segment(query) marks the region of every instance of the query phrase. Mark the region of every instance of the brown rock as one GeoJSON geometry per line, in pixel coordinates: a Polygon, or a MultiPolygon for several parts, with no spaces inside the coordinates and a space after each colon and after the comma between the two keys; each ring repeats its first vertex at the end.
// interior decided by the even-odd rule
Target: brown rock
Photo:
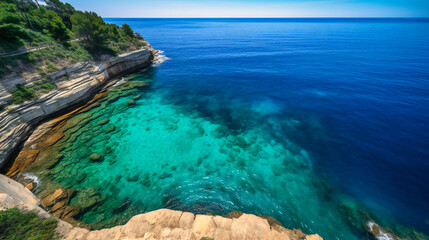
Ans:
{"type": "Polygon", "coordinates": [[[49,195],[41,200],[42,205],[46,208],[49,208],[58,202],[68,197],[67,191],[64,189],[57,189],[53,194],[49,195]]]}
{"type": "Polygon", "coordinates": [[[25,187],[31,191],[33,191],[37,186],[38,185],[34,182],[30,182],[32,183],[27,184],[25,187]]]}
{"type": "Polygon", "coordinates": [[[61,131],[57,132],[56,132],[46,138],[43,145],[48,146],[50,146],[54,144],[63,137],[64,137],[64,133],[61,131]]]}
{"type": "Polygon", "coordinates": [[[136,103],[135,100],[131,99],[127,102],[128,107],[129,106],[133,106],[137,104],[136,103]]]}
{"type": "Polygon", "coordinates": [[[23,149],[19,154],[10,168],[6,173],[5,175],[11,178],[12,178],[16,177],[18,173],[22,172],[25,169],[32,163],[34,162],[36,158],[40,151],[38,150],[27,149],[23,149]]]}
{"type": "Polygon", "coordinates": [[[278,226],[276,225],[282,226],[282,224],[274,218],[272,217],[259,214],[258,217],[265,219],[266,219],[271,227],[278,226]]]}
{"type": "Polygon", "coordinates": [[[65,207],[61,208],[56,211],[52,213],[52,215],[58,218],[62,218],[61,217],[64,212],[65,208],[63,208],[65,207]]]}
{"type": "Polygon", "coordinates": [[[380,229],[378,225],[377,224],[373,224],[371,227],[371,233],[376,236],[378,236],[380,233],[380,229]]]}
{"type": "Polygon", "coordinates": [[[242,216],[244,214],[236,211],[232,211],[226,215],[224,215],[224,217],[231,218],[238,218],[242,216]]]}
{"type": "Polygon", "coordinates": [[[64,211],[61,217],[61,218],[65,219],[69,218],[73,218],[75,216],[80,213],[80,208],[77,206],[66,206],[64,209],[64,211]]]}
{"type": "Polygon", "coordinates": [[[65,201],[63,201],[55,203],[51,209],[51,212],[54,212],[65,206],[65,201]]]}
{"type": "Polygon", "coordinates": [[[99,162],[103,161],[103,156],[101,154],[97,153],[92,153],[89,157],[91,161],[95,162],[99,162]]]}

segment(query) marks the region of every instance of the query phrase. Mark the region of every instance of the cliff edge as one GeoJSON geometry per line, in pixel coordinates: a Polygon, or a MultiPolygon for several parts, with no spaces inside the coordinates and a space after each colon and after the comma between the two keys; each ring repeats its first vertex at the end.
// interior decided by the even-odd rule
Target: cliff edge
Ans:
{"type": "MultiPolygon", "coordinates": [[[[100,62],[92,62],[79,63],[61,70],[49,76],[58,88],[35,99],[16,106],[12,110],[0,112],[0,169],[5,165],[29,135],[39,123],[69,108],[86,102],[92,98],[108,81],[114,78],[148,66],[154,58],[154,50],[150,47],[128,53],[100,62]]],[[[31,84],[39,79],[33,79],[28,82],[21,78],[16,79],[2,79],[0,82],[0,106],[6,104],[12,97],[9,91],[17,84],[31,84]]]]}

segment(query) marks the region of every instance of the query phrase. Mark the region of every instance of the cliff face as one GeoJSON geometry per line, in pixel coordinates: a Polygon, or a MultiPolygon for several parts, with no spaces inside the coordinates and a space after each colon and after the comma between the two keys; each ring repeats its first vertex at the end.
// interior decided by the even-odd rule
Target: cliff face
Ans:
{"type": "MultiPolygon", "coordinates": [[[[305,235],[299,230],[290,230],[283,227],[273,219],[260,217],[254,215],[237,213],[226,216],[228,217],[203,215],[195,215],[193,213],[163,209],[135,216],[125,225],[97,231],[90,231],[84,228],[74,227],[70,224],[59,219],[56,231],[60,239],[86,240],[93,239],[169,239],[173,240],[186,239],[192,240],[205,239],[227,240],[258,239],[263,239],[270,240],[274,239],[289,240],[323,240],[318,234],[312,235],[305,235]]],[[[48,218],[52,216],[40,207],[40,201],[26,188],[20,184],[0,174],[0,211],[16,207],[21,210],[37,210],[39,218],[48,218]]]]}
{"type": "MultiPolygon", "coordinates": [[[[38,123],[53,116],[58,113],[72,107],[83,103],[89,100],[111,79],[148,66],[154,58],[154,51],[151,47],[133,52],[114,57],[102,62],[92,63],[79,63],[55,73],[50,76],[58,88],[34,100],[26,102],[14,108],[13,113],[5,111],[0,113],[0,169],[4,166],[17,150],[38,123]]],[[[11,97],[9,93],[11,82],[16,83],[13,79],[10,81],[4,79],[0,81],[0,105],[4,105],[11,97]]]]}

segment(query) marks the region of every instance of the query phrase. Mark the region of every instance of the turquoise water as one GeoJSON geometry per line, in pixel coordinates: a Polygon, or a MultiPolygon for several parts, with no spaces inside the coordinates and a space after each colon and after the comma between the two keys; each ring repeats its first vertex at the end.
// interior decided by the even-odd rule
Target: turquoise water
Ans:
{"type": "Polygon", "coordinates": [[[64,158],[45,176],[41,176],[42,182],[55,181],[66,187],[78,189],[72,204],[84,204],[85,212],[79,219],[98,229],[124,223],[133,215],[161,208],[168,208],[203,213],[225,214],[233,210],[272,216],[289,228],[300,228],[306,233],[317,233],[326,239],[371,239],[363,230],[367,216],[403,235],[409,235],[403,225],[427,232],[428,216],[428,181],[427,110],[429,89],[427,67],[429,60],[429,23],[425,20],[266,20],[232,19],[227,20],[151,19],[107,19],[114,24],[128,23],[139,32],[157,49],[163,50],[169,59],[127,79],[132,84],[141,86],[132,89],[122,86],[115,87],[98,107],[74,117],[71,121],[80,124],[64,131],[66,137],[58,143],[64,158]],[[93,153],[100,153],[105,159],[96,163],[88,158],[93,153]],[[147,81],[150,85],[143,87],[137,81],[147,81]],[[137,105],[126,104],[134,98],[137,105]],[[109,123],[101,124],[103,119],[109,119],[109,123]]]}
{"type": "MultiPolygon", "coordinates": [[[[210,213],[225,214],[233,210],[268,215],[281,220],[288,226],[301,228],[307,232],[335,236],[341,239],[352,239],[351,233],[347,231],[348,225],[343,222],[340,213],[336,211],[338,202],[330,200],[330,187],[313,173],[311,160],[307,151],[286,138],[280,142],[272,138],[269,132],[287,126],[292,129],[302,124],[298,119],[290,118],[281,120],[268,116],[277,109],[270,101],[261,102],[249,109],[237,109],[237,114],[251,118],[267,117],[267,125],[256,126],[240,132],[234,132],[223,125],[203,117],[196,112],[189,112],[166,100],[162,90],[153,91],[149,87],[138,90],[113,102],[103,101],[101,106],[84,113],[86,121],[85,127],[71,128],[65,131],[66,136],[72,132],[61,153],[65,158],[52,170],[56,172],[55,179],[65,186],[82,190],[93,187],[100,195],[102,203],[82,216],[81,220],[87,223],[113,224],[109,221],[122,221],[137,213],[164,208],[180,209],[197,213],[210,213]],[[104,156],[103,162],[92,162],[88,156],[95,152],[104,156]],[[141,95],[136,106],[128,106],[126,102],[141,95]],[[126,210],[116,213],[111,210],[119,207],[127,202],[126,210]],[[114,132],[105,133],[110,126],[115,126],[114,132]],[[106,118],[111,121],[103,125],[99,122],[106,118]],[[320,225],[321,220],[326,224],[320,225]]],[[[145,74],[132,75],[133,80],[148,80],[145,74]]],[[[78,203],[79,194],[73,203],[78,203]]],[[[83,115],[79,115],[74,118],[79,119],[83,115]]]]}

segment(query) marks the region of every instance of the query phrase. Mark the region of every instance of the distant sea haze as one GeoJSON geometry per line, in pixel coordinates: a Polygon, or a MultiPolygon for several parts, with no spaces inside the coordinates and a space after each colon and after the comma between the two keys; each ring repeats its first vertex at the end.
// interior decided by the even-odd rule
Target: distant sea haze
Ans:
{"type": "MultiPolygon", "coordinates": [[[[129,198],[137,208],[144,205],[144,211],[165,207],[175,209],[222,214],[232,210],[272,216],[289,228],[300,228],[307,233],[318,233],[325,239],[366,239],[365,235],[359,230],[354,229],[344,209],[367,211],[379,223],[401,234],[401,225],[429,234],[429,160],[429,18],[292,18],[270,19],[165,19],[105,18],[107,22],[121,25],[126,22],[155,48],[164,51],[167,60],[135,77],[151,81],[150,89],[142,90],[143,97],[138,105],[122,115],[107,116],[120,127],[117,137],[134,146],[132,151],[119,143],[115,151],[118,161],[115,172],[127,172],[132,165],[141,176],[158,172],[159,182],[152,182],[151,189],[144,189],[134,192],[135,186],[125,181],[114,182],[121,191],[119,198],[129,198]],[[121,161],[129,163],[120,166],[121,161]]],[[[93,213],[80,219],[89,222],[97,215],[93,213]]]]}

